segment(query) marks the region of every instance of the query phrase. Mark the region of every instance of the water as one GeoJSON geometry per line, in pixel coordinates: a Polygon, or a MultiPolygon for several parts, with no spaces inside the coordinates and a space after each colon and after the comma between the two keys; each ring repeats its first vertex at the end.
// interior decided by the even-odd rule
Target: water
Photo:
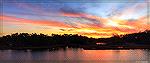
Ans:
{"type": "Polygon", "coordinates": [[[63,49],[52,51],[47,51],[49,50],[43,51],[31,51],[15,50],[0,50],[0,62],[5,63],[3,62],[7,63],[14,62],[14,63],[18,62],[19,63],[19,62],[26,63],[102,63],[100,62],[105,63],[150,63],[150,50],[143,50],[139,49],[133,50],[89,50],[77,49],[73,49],[69,48],[67,49],[63,49]]]}

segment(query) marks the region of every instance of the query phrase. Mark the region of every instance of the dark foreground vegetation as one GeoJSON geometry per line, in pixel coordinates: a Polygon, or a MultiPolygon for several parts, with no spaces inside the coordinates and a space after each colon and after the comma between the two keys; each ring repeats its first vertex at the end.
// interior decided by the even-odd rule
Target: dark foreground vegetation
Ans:
{"type": "Polygon", "coordinates": [[[150,47],[150,30],[145,30],[147,31],[137,33],[122,35],[115,35],[109,38],[97,38],[99,39],[93,38],[88,38],[88,37],[75,34],[65,34],[63,35],[53,34],[50,36],[42,34],[38,34],[34,33],[30,34],[26,33],[17,33],[0,37],[0,49],[15,49],[19,50],[26,49],[38,49],[36,50],[45,49],[53,49],[69,47],[73,48],[77,48],[92,49],[149,49],[150,47]]]}

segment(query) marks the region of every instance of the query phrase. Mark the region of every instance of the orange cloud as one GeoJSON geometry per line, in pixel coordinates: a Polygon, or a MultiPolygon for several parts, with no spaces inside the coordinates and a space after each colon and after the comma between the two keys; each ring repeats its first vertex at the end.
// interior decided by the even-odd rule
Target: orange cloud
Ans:
{"type": "Polygon", "coordinates": [[[128,21],[124,24],[132,27],[134,27],[135,30],[139,31],[150,30],[150,24],[148,23],[149,21],[148,22],[148,17],[144,16],[136,20],[132,21],[128,21]]]}
{"type": "Polygon", "coordinates": [[[33,20],[29,19],[19,18],[11,16],[0,16],[0,19],[4,21],[5,23],[5,21],[13,23],[26,23],[38,25],[52,26],[59,27],[61,27],[68,28],[72,26],[66,24],[62,22],[55,21],[51,20],[33,20]]]}
{"type": "Polygon", "coordinates": [[[128,33],[127,30],[125,31],[120,30],[112,28],[92,28],[86,27],[88,28],[75,28],[69,31],[64,31],[60,32],[61,34],[66,33],[67,33],[71,34],[69,33],[73,34],[77,34],[85,36],[97,38],[104,37],[110,37],[114,34],[120,34],[118,35],[123,34],[127,34],[128,33]]]}

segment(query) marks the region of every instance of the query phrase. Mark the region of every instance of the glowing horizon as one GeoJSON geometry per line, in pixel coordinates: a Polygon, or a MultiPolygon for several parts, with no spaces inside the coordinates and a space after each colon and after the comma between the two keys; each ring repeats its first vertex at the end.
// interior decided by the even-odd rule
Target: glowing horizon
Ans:
{"type": "Polygon", "coordinates": [[[98,38],[103,38],[110,37],[114,34],[125,34],[134,33],[147,30],[150,30],[149,17],[148,9],[147,0],[136,0],[136,2],[132,1],[133,2],[128,1],[124,2],[125,1],[113,2],[109,2],[107,1],[103,2],[103,0],[97,2],[96,0],[94,2],[90,0],[87,1],[89,2],[78,1],[78,0],[74,2],[63,2],[59,0],[49,0],[37,1],[31,0],[33,1],[27,0],[21,0],[23,1],[15,0],[11,1],[7,0],[3,1],[0,2],[4,3],[2,5],[3,11],[1,17],[0,15],[0,19],[2,23],[2,31],[0,34],[1,36],[14,33],[34,33],[53,34],[51,33],[58,34],[77,34],[89,37],[98,38]],[[44,1],[48,1],[44,3],[43,4],[44,1]]]}

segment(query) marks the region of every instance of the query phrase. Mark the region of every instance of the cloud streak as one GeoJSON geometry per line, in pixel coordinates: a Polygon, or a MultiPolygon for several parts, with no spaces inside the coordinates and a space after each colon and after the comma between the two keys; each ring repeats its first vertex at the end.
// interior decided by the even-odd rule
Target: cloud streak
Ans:
{"type": "Polygon", "coordinates": [[[26,23],[38,25],[44,26],[48,26],[61,27],[68,28],[72,26],[66,24],[62,22],[55,21],[51,20],[33,20],[29,19],[19,18],[11,16],[0,16],[1,19],[5,22],[5,21],[15,23],[26,23]]]}

